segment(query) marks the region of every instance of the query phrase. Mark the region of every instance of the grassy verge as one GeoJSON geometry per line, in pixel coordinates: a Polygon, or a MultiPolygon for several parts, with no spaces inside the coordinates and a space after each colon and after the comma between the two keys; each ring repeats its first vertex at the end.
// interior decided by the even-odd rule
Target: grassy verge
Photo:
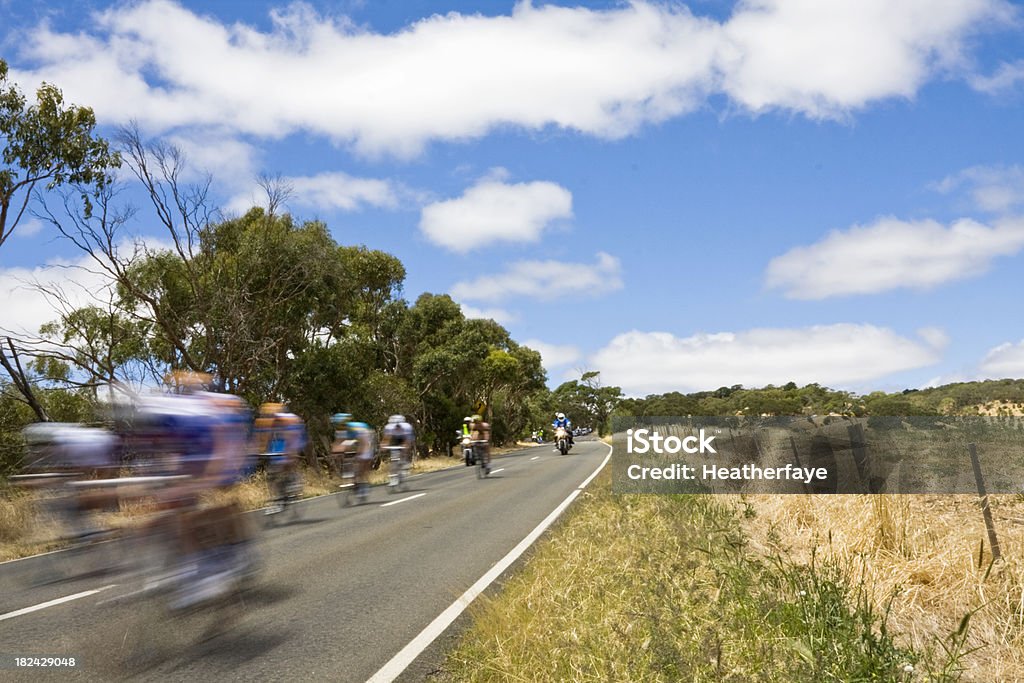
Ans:
{"type": "Polygon", "coordinates": [[[918,651],[898,645],[887,629],[886,613],[877,609],[864,586],[853,581],[845,566],[817,556],[799,564],[780,554],[763,554],[749,548],[742,512],[711,496],[612,496],[607,469],[581,497],[569,516],[538,547],[522,571],[509,580],[499,595],[481,600],[473,609],[474,625],[446,661],[443,677],[460,681],[752,681],[796,681],[909,680],[928,665],[918,651]]]}
{"type": "Polygon", "coordinates": [[[962,670],[964,679],[984,681],[1024,680],[1024,497],[1013,495],[990,496],[1003,559],[993,563],[981,513],[976,496],[882,495],[878,496],[753,496],[735,503],[755,513],[743,522],[752,545],[765,554],[784,554],[795,562],[806,564],[813,555],[844,566],[867,588],[872,604],[889,609],[889,626],[910,646],[922,652],[950,675],[962,670]]]}

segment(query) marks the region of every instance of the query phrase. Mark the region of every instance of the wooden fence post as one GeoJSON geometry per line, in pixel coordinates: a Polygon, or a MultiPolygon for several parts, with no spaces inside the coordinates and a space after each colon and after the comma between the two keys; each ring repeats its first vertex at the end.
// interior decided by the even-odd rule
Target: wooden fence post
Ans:
{"type": "Polygon", "coordinates": [[[992,552],[993,560],[999,560],[1001,555],[1000,548],[996,533],[978,456],[977,455],[975,443],[969,443],[968,448],[970,455],[980,498],[980,502],[992,552]]]}

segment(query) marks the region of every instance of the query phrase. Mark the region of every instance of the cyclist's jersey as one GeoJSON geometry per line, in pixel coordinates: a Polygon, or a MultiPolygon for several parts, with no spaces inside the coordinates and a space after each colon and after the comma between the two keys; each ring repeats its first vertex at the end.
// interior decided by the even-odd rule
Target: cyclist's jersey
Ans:
{"type": "Polygon", "coordinates": [[[117,437],[103,429],[84,427],[76,424],[56,423],[37,423],[27,427],[22,431],[30,447],[31,458],[24,469],[37,471],[46,469],[65,470],[93,470],[108,469],[115,466],[115,453],[118,441],[117,437]]]}
{"type": "Polygon", "coordinates": [[[350,423],[349,428],[349,438],[354,439],[357,443],[356,453],[358,458],[364,460],[369,460],[373,458],[375,447],[375,440],[373,431],[365,423],[350,423]]]}
{"type": "Polygon", "coordinates": [[[296,456],[306,447],[307,439],[304,424],[299,417],[291,413],[280,413],[272,417],[273,421],[267,446],[267,452],[271,458],[271,464],[279,466],[286,464],[290,459],[296,456]]]}
{"type": "Polygon", "coordinates": [[[413,438],[413,428],[407,421],[400,423],[391,423],[386,426],[384,432],[384,439],[393,445],[398,445],[409,446],[413,438]]]}

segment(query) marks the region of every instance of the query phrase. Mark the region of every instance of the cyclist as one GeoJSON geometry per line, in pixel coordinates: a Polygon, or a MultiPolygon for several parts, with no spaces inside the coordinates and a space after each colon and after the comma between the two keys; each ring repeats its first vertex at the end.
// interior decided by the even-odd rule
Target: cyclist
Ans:
{"type": "Polygon", "coordinates": [[[367,479],[375,451],[373,430],[366,424],[362,422],[352,421],[352,415],[340,413],[331,418],[336,430],[334,452],[354,456],[355,468],[355,482],[358,497],[365,500],[368,494],[369,487],[367,479]]]}
{"type": "Polygon", "coordinates": [[[564,413],[559,412],[556,415],[555,419],[552,424],[555,431],[560,427],[566,431],[570,446],[574,445],[572,425],[571,421],[566,417],[564,413]]]}
{"type": "Polygon", "coordinates": [[[489,474],[491,469],[490,440],[491,433],[489,423],[485,422],[480,414],[472,415],[470,427],[471,437],[474,442],[483,442],[475,445],[479,448],[477,449],[478,457],[484,458],[484,465],[485,471],[489,474]]]}
{"type": "Polygon", "coordinates": [[[387,425],[384,430],[382,442],[382,446],[396,446],[401,447],[398,460],[392,459],[390,465],[390,486],[398,485],[411,464],[414,452],[414,432],[412,427],[406,420],[404,416],[395,414],[389,417],[387,425]]]}
{"type": "Polygon", "coordinates": [[[298,485],[298,468],[299,454],[306,446],[306,432],[301,418],[285,409],[284,405],[279,403],[265,403],[260,410],[260,416],[256,424],[257,441],[261,452],[266,454],[268,471],[272,478],[276,504],[267,510],[268,515],[281,511],[289,496],[297,493],[298,485]]]}

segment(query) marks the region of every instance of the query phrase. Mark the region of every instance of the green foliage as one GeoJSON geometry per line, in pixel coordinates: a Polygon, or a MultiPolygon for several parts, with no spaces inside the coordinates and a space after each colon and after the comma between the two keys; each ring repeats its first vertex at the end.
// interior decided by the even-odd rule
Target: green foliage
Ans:
{"type": "MultiPolygon", "coordinates": [[[[90,108],[64,104],[62,92],[53,85],[43,83],[37,91],[35,104],[29,105],[20,90],[8,81],[8,65],[0,58],[0,142],[2,149],[0,172],[0,246],[7,239],[18,223],[33,188],[40,185],[50,190],[64,184],[101,187],[109,181],[109,171],[120,164],[117,154],[110,151],[108,143],[95,134],[95,116],[90,108]]],[[[83,188],[82,197],[89,213],[89,201],[87,192],[83,188]]]]}
{"type": "MultiPolygon", "coordinates": [[[[583,374],[580,380],[574,380],[563,383],[552,392],[550,403],[553,407],[553,412],[563,412],[577,426],[588,426],[604,434],[609,427],[608,420],[612,413],[620,404],[622,393],[619,387],[601,385],[599,372],[591,371],[583,374]]],[[[549,416],[544,424],[550,424],[553,416],[549,416]]]]}

